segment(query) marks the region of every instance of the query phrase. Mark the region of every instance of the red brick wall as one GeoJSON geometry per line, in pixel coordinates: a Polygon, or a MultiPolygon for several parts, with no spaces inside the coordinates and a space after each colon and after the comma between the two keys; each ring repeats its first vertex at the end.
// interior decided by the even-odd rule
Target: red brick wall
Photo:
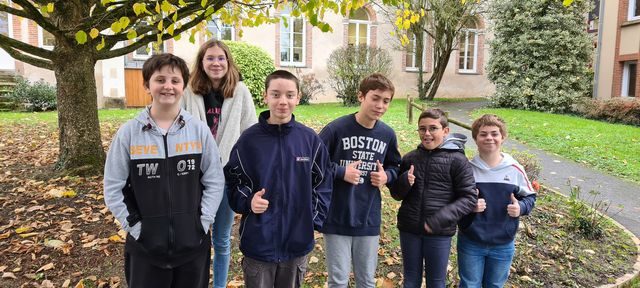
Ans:
{"type": "MultiPolygon", "coordinates": [[[[621,31],[625,22],[627,22],[629,5],[629,0],[622,0],[620,3],[618,13],[618,22],[616,28],[615,60],[611,98],[616,97],[620,97],[622,94],[622,85],[624,66],[624,62],[636,60],[637,66],[640,65],[640,53],[620,55],[620,51],[621,31]]],[[[636,98],[640,98],[640,73],[636,73],[636,98]]]]}

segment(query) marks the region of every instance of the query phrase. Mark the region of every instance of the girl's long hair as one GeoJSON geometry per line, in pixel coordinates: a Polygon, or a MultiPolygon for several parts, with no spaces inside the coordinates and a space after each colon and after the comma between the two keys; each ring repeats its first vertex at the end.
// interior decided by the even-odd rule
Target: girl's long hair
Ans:
{"type": "Polygon", "coordinates": [[[233,96],[234,90],[237,84],[240,80],[240,74],[227,45],[220,40],[212,39],[204,43],[200,48],[197,55],[192,72],[190,84],[192,91],[196,94],[205,95],[211,92],[214,88],[212,83],[207,74],[205,73],[203,65],[203,59],[207,50],[213,47],[220,47],[224,52],[227,60],[228,70],[224,77],[221,80],[221,85],[217,88],[221,91],[224,98],[232,98],[233,96]]]}

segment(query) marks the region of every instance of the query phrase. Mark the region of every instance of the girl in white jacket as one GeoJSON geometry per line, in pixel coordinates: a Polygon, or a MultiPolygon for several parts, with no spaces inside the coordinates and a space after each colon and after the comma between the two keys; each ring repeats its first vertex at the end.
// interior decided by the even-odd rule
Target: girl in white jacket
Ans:
{"type": "MultiPolygon", "coordinates": [[[[192,72],[190,84],[183,95],[182,106],[196,118],[207,123],[218,145],[223,166],[228,162],[230,151],[243,131],[257,122],[257,117],[251,94],[246,86],[241,80],[240,74],[228,47],[221,41],[213,39],[204,43],[199,49],[192,72]]],[[[212,241],[214,249],[213,266],[213,287],[226,287],[231,247],[230,236],[234,215],[228,204],[227,195],[225,190],[224,197],[216,215],[212,231],[213,236],[212,241]]]]}

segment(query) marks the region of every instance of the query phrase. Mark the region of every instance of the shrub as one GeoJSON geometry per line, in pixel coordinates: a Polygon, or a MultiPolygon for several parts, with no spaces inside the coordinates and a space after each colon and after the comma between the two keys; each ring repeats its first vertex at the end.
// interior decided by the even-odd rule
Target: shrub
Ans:
{"type": "Polygon", "coordinates": [[[300,81],[300,91],[301,95],[300,102],[301,105],[307,105],[315,98],[316,94],[324,92],[324,88],[320,82],[316,77],[314,73],[309,73],[307,74],[301,73],[300,69],[296,69],[296,74],[300,81]]]}
{"type": "Polygon", "coordinates": [[[16,102],[24,104],[28,111],[40,111],[55,110],[57,106],[57,93],[55,87],[42,80],[32,83],[27,80],[19,79],[13,89],[14,90],[7,95],[16,102]]]}
{"type": "Polygon", "coordinates": [[[243,81],[247,86],[252,95],[255,104],[262,107],[264,104],[262,95],[265,89],[264,82],[267,76],[275,70],[273,59],[261,48],[244,42],[224,41],[224,43],[228,46],[239,69],[243,79],[243,81]]]}
{"type": "Polygon", "coordinates": [[[571,185],[571,190],[569,200],[569,216],[570,218],[569,229],[578,233],[589,239],[596,239],[603,235],[605,231],[604,226],[608,219],[604,216],[610,208],[610,202],[603,200],[596,200],[600,193],[593,190],[589,191],[590,199],[584,199],[581,193],[581,187],[571,185]]]}
{"type": "Polygon", "coordinates": [[[354,46],[342,46],[331,53],[327,66],[329,77],[329,84],[337,93],[337,98],[342,99],[344,106],[354,106],[358,104],[357,93],[360,81],[365,77],[373,73],[380,73],[387,76],[390,74],[392,62],[390,57],[386,50],[376,47],[372,47],[364,45],[354,46]]]}
{"type": "Polygon", "coordinates": [[[533,154],[523,151],[512,150],[508,153],[523,166],[528,177],[532,182],[538,180],[542,169],[539,158],[533,154]]]}
{"type": "Polygon", "coordinates": [[[608,121],[608,122],[628,124],[633,125],[640,126],[640,100],[632,99],[626,99],[614,98],[616,99],[602,100],[593,100],[591,99],[583,101],[577,105],[577,112],[587,118],[608,121]]]}
{"type": "Polygon", "coordinates": [[[496,92],[491,101],[494,106],[501,107],[562,113],[569,112],[577,99],[589,95],[592,85],[592,78],[589,66],[593,52],[592,40],[584,27],[584,15],[589,11],[590,1],[575,1],[568,7],[563,6],[563,1],[526,1],[494,0],[491,5],[489,18],[493,20],[495,38],[490,44],[491,57],[487,69],[489,78],[496,86],[496,92]]]}

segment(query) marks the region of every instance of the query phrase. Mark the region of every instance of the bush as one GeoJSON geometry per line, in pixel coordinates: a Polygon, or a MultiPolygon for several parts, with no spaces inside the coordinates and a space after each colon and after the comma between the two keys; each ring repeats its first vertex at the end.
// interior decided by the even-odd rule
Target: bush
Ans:
{"type": "Polygon", "coordinates": [[[390,74],[392,63],[391,59],[386,50],[380,48],[363,45],[357,46],[344,46],[333,51],[330,56],[327,65],[329,76],[329,84],[337,93],[337,98],[342,99],[344,106],[354,106],[358,104],[357,92],[361,80],[365,77],[373,73],[380,73],[387,76],[390,74]]]}
{"type": "Polygon", "coordinates": [[[495,38],[490,44],[491,57],[487,69],[489,78],[496,86],[496,92],[491,101],[494,106],[500,107],[560,113],[569,112],[576,100],[589,95],[592,85],[592,78],[589,66],[593,52],[592,40],[584,26],[584,15],[588,12],[591,1],[575,1],[568,7],[563,6],[563,1],[526,1],[494,0],[491,5],[489,18],[493,20],[495,38]]]}
{"type": "Polygon", "coordinates": [[[542,168],[540,161],[536,156],[528,152],[512,150],[509,153],[512,157],[522,165],[528,177],[532,182],[538,180],[541,172],[542,168]]]}
{"type": "Polygon", "coordinates": [[[577,105],[577,112],[587,118],[606,121],[614,123],[619,123],[640,126],[640,100],[632,99],[625,99],[615,98],[617,99],[601,100],[593,100],[591,99],[583,101],[577,105]]]}
{"type": "Polygon", "coordinates": [[[255,104],[261,107],[264,106],[263,97],[263,93],[265,89],[264,82],[267,76],[275,70],[273,59],[262,48],[242,42],[228,41],[223,42],[228,46],[239,69],[243,79],[243,81],[247,86],[252,95],[255,104]]]}
{"type": "Polygon", "coordinates": [[[301,95],[300,102],[301,105],[306,105],[310,104],[310,100],[312,100],[315,98],[316,94],[324,92],[324,88],[320,82],[316,77],[314,73],[309,73],[307,74],[301,73],[300,69],[296,69],[296,74],[300,81],[300,91],[301,95]]]}
{"type": "Polygon", "coordinates": [[[581,187],[571,185],[571,190],[569,200],[569,214],[570,218],[569,229],[578,233],[588,239],[596,239],[600,237],[604,234],[607,218],[604,216],[608,211],[610,207],[610,202],[603,200],[596,200],[600,193],[593,190],[589,192],[590,199],[584,199],[581,193],[581,187]]]}
{"type": "Polygon", "coordinates": [[[27,80],[19,79],[13,89],[14,90],[7,95],[12,99],[18,103],[24,104],[28,111],[40,111],[55,110],[57,106],[57,93],[55,87],[42,80],[32,83],[27,80]]]}

